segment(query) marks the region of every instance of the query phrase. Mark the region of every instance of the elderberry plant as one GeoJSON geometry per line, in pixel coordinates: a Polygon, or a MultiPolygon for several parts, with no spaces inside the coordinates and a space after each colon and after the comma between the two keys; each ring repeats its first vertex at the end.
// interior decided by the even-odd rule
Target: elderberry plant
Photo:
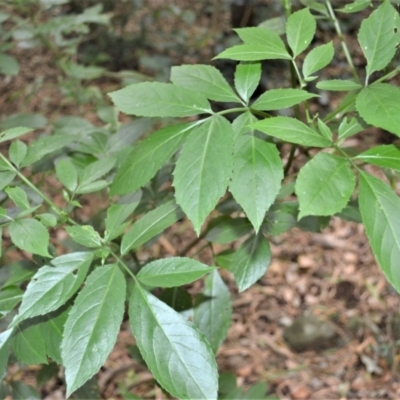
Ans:
{"type": "Polygon", "coordinates": [[[335,14],[359,12],[372,6],[370,0],[358,0],[335,11],[329,1],[303,0],[306,8],[293,12],[289,1],[285,0],[286,20],[284,38],[266,27],[235,29],[242,43],[225,50],[215,58],[237,60],[233,88],[215,67],[208,65],[184,65],[171,68],[171,83],[145,82],[131,85],[109,94],[118,111],[140,117],[162,117],[181,121],[158,129],[143,140],[136,142],[152,126],[149,119],[136,119],[128,128],[120,125],[112,109],[102,110],[103,128],[78,119],[64,118],[56,124],[55,134],[36,139],[28,146],[17,138],[29,132],[28,128],[12,128],[0,134],[0,142],[12,140],[7,157],[0,154],[2,205],[14,203],[15,207],[0,208],[1,228],[6,230],[14,246],[35,256],[42,267],[21,266],[2,282],[0,300],[2,316],[10,318],[8,329],[0,334],[0,373],[5,370],[10,351],[27,364],[47,363],[49,358],[64,366],[68,397],[92,377],[105,362],[116,341],[127,305],[130,326],[143,359],[154,377],[165,390],[180,399],[216,399],[218,395],[218,373],[215,354],[225,337],[230,324],[231,308],[229,291],[218,273],[218,267],[232,272],[240,292],[246,290],[265,274],[271,258],[268,238],[295,227],[326,226],[333,215],[363,223],[374,254],[388,281],[400,292],[400,200],[397,194],[400,166],[400,148],[395,144],[375,146],[361,152],[347,146],[346,139],[375,126],[400,137],[400,89],[389,82],[400,72],[395,56],[400,42],[400,16],[389,0],[381,1],[359,27],[358,42],[366,60],[365,70],[357,71],[335,14]],[[137,259],[136,250],[185,216],[190,220],[197,235],[210,243],[228,243],[244,237],[239,249],[214,255],[215,265],[209,266],[193,258],[181,256],[154,260],[146,263],[137,259]],[[352,79],[319,80],[319,72],[330,64],[339,48],[332,41],[318,46],[311,46],[316,30],[317,19],[333,21],[352,79]],[[32,182],[31,165],[59,149],[67,149],[52,160],[56,177],[63,186],[66,206],[60,207],[32,182]],[[292,72],[292,86],[269,90],[253,98],[260,81],[263,60],[282,60],[292,72]],[[93,192],[108,193],[109,205],[104,211],[104,223],[83,224],[76,212],[82,195],[93,192]],[[345,92],[340,106],[323,118],[311,112],[308,104],[319,95],[309,90],[314,80],[319,90],[345,92]],[[49,229],[63,227],[77,247],[77,251],[56,257],[49,243],[49,229]],[[181,287],[205,276],[203,298],[195,303],[181,287]],[[369,165],[380,168],[387,182],[370,173],[369,165]],[[188,296],[190,305],[183,315],[178,303],[188,296]],[[217,102],[235,105],[221,111],[214,111],[217,102]],[[292,108],[294,117],[280,115],[278,110],[292,108]],[[159,297],[151,293],[155,287],[165,289],[159,297]],[[305,159],[298,172],[292,167],[305,159]],[[29,279],[26,291],[20,288],[29,279]],[[18,312],[12,311],[20,301],[18,312]],[[191,320],[186,317],[191,308],[191,320]]]}

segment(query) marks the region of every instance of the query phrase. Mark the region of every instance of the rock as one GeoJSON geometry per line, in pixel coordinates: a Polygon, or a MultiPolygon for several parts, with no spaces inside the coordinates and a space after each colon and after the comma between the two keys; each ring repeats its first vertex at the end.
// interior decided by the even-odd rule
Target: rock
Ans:
{"type": "Polygon", "coordinates": [[[296,351],[315,350],[321,350],[334,347],[338,345],[338,340],[339,338],[333,326],[328,322],[319,319],[313,316],[305,315],[299,317],[294,320],[293,324],[285,329],[283,335],[284,339],[292,349],[296,351]]]}

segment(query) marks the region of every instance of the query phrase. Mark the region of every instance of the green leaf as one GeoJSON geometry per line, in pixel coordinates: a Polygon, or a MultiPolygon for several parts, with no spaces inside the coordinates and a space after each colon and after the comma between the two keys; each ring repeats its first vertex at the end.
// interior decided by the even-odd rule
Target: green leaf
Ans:
{"type": "Polygon", "coordinates": [[[174,171],[174,179],[173,184],[176,191],[176,200],[193,224],[198,235],[206,217],[214,208],[218,201],[225,193],[232,173],[233,151],[233,130],[231,125],[223,116],[215,115],[193,130],[186,141],[181,152],[174,171]]]}
{"type": "Polygon", "coordinates": [[[63,334],[64,326],[71,308],[71,306],[67,304],[56,311],[45,315],[41,318],[43,322],[40,325],[41,334],[46,346],[46,354],[55,361],[59,364],[62,364],[61,351],[62,336],[63,334]]]}
{"type": "Polygon", "coordinates": [[[262,94],[250,107],[259,110],[277,110],[287,108],[300,103],[301,102],[314,97],[318,97],[318,95],[299,89],[271,89],[262,94]]]}
{"type": "Polygon", "coordinates": [[[334,54],[334,48],[331,40],[329,43],[319,46],[313,49],[306,55],[302,68],[303,75],[306,80],[311,77],[312,74],[328,65],[332,61],[334,54]]]}
{"type": "Polygon", "coordinates": [[[186,88],[211,100],[226,102],[239,102],[238,98],[219,70],[212,66],[208,65],[198,65],[187,65],[175,66],[171,68],[171,82],[176,85],[186,88]]]}
{"type": "Polygon", "coordinates": [[[398,272],[398,261],[400,257],[400,215],[398,211],[400,208],[400,199],[387,185],[377,178],[370,175],[362,171],[360,174],[359,199],[359,205],[362,218],[372,250],[378,262],[388,281],[400,292],[400,276],[398,272]]]}
{"type": "Polygon", "coordinates": [[[76,226],[68,226],[65,228],[68,233],[73,240],[77,243],[87,247],[92,248],[100,247],[102,243],[101,238],[98,232],[94,230],[93,226],[88,225],[84,225],[80,226],[78,225],[76,226]]]}
{"type": "Polygon", "coordinates": [[[320,119],[318,118],[317,122],[320,133],[326,138],[331,141],[333,140],[333,134],[329,127],[320,119]]]}
{"type": "Polygon", "coordinates": [[[139,116],[156,117],[183,117],[205,113],[212,113],[210,105],[205,96],[194,91],[172,84],[154,82],[146,82],[130,85],[120,90],[108,94],[116,106],[122,112],[139,116]]]}
{"type": "Polygon", "coordinates": [[[229,59],[239,61],[258,61],[270,59],[290,59],[289,55],[285,56],[280,53],[276,53],[271,51],[267,52],[264,45],[250,44],[241,44],[229,48],[225,50],[215,57],[213,59],[229,59]]]}
{"type": "Polygon", "coordinates": [[[31,261],[25,260],[19,260],[21,261],[14,262],[2,267],[1,271],[4,273],[4,277],[0,275],[0,281],[3,287],[15,285],[19,285],[27,281],[36,273],[37,269],[37,265],[31,261]]]}
{"type": "Polygon", "coordinates": [[[150,181],[161,167],[167,162],[183,143],[189,133],[197,123],[184,123],[163,128],[150,135],[149,137],[137,145],[129,152],[125,161],[118,170],[111,187],[110,195],[129,193],[138,189],[150,181]]]}
{"type": "Polygon", "coordinates": [[[261,77],[261,64],[256,62],[241,62],[236,66],[234,82],[237,91],[243,100],[247,103],[259,84],[261,77]]]}
{"type": "Polygon", "coordinates": [[[79,293],[69,314],[65,324],[61,349],[63,364],[65,368],[65,374],[67,386],[66,398],[96,373],[104,363],[115,344],[123,317],[126,292],[126,282],[123,274],[116,265],[107,265],[95,269],[89,276],[84,287],[79,293]]]}
{"type": "Polygon", "coordinates": [[[172,257],[170,258],[162,259],[151,262],[144,266],[137,275],[138,280],[145,285],[157,287],[176,287],[190,283],[198,279],[205,274],[213,270],[214,269],[196,260],[184,257],[172,257]]]}
{"type": "Polygon", "coordinates": [[[38,318],[23,321],[23,322],[15,328],[15,333],[13,339],[13,349],[16,356],[20,361],[28,365],[37,364],[47,364],[46,350],[44,341],[40,331],[41,320],[38,318]]]}
{"type": "Polygon", "coordinates": [[[215,243],[226,244],[234,241],[249,233],[253,229],[251,224],[247,218],[232,218],[228,216],[223,216],[212,219],[207,227],[207,233],[204,239],[210,242],[215,243]]]}
{"type": "Polygon", "coordinates": [[[359,119],[353,117],[349,122],[345,116],[339,126],[338,133],[338,137],[339,139],[343,139],[351,136],[360,132],[365,129],[365,128],[359,119]]]}
{"type": "Polygon", "coordinates": [[[383,69],[388,65],[396,53],[396,49],[400,41],[399,22],[400,18],[397,12],[391,4],[389,0],[385,0],[369,17],[362,22],[358,35],[358,40],[362,50],[367,60],[366,75],[366,83],[372,73],[383,69]]]}
{"type": "Polygon", "coordinates": [[[106,229],[104,238],[105,242],[109,242],[117,237],[122,234],[126,226],[122,223],[134,212],[139,203],[143,192],[139,191],[132,194],[122,197],[118,202],[111,205],[107,210],[107,216],[105,220],[105,225],[106,229]]]}
{"type": "Polygon", "coordinates": [[[6,370],[10,351],[10,348],[12,340],[12,335],[15,329],[11,328],[4,331],[0,333],[0,379],[2,380],[6,370]]]}
{"type": "Polygon", "coordinates": [[[182,213],[174,201],[169,201],[144,215],[143,217],[136,221],[130,230],[123,236],[121,244],[121,255],[127,254],[131,249],[136,248],[160,233],[170,226],[182,217],[182,213]]]}
{"type": "Polygon", "coordinates": [[[22,141],[18,140],[14,140],[11,144],[9,150],[9,157],[12,163],[18,167],[16,168],[18,168],[25,157],[27,153],[27,146],[22,141]]]}
{"type": "Polygon", "coordinates": [[[258,27],[251,27],[247,28],[243,28],[235,29],[235,31],[243,41],[246,44],[250,44],[263,46],[268,55],[274,58],[279,59],[291,59],[291,57],[287,51],[285,46],[279,35],[267,29],[258,27]]]}
{"type": "Polygon", "coordinates": [[[347,4],[344,7],[336,9],[337,11],[345,13],[353,13],[358,12],[363,10],[371,5],[371,0],[355,0],[353,3],[347,4]]]}
{"type": "Polygon", "coordinates": [[[59,161],[56,165],[56,175],[58,179],[69,191],[74,192],[77,187],[78,183],[78,172],[73,162],[68,158],[64,158],[59,161]]]}
{"type": "Polygon", "coordinates": [[[2,190],[2,189],[13,181],[16,175],[16,173],[11,171],[6,171],[4,172],[0,172],[0,190],[2,190]]]}
{"type": "Polygon", "coordinates": [[[319,147],[328,147],[332,144],[331,141],[322,136],[316,131],[295,118],[277,116],[265,119],[253,124],[252,127],[271,136],[277,137],[285,141],[299,144],[304,146],[319,147]]]}
{"type": "Polygon", "coordinates": [[[355,184],[355,178],[348,161],[344,158],[321,152],[319,153],[301,169],[297,179],[295,189],[300,205],[300,211],[298,219],[308,215],[317,215],[321,216],[334,214],[341,211],[346,205],[354,190],[355,184]]]}
{"type": "Polygon", "coordinates": [[[10,198],[17,206],[18,207],[24,209],[29,209],[30,205],[26,194],[24,190],[19,187],[9,187],[5,189],[5,191],[10,198]]]}
{"type": "Polygon", "coordinates": [[[15,382],[11,382],[11,385],[13,398],[18,399],[40,400],[42,398],[40,394],[35,388],[20,381],[13,381],[15,382]]]}
{"type": "Polygon", "coordinates": [[[299,11],[292,13],[288,18],[286,26],[286,30],[287,40],[290,47],[293,53],[294,58],[295,57],[306,49],[310,44],[314,36],[316,29],[316,22],[314,16],[310,12],[308,8],[306,8],[299,11]]]}
{"type": "Polygon", "coordinates": [[[39,269],[26,288],[18,314],[12,322],[12,326],[28,318],[46,314],[59,308],[79,289],[82,283],[85,278],[94,256],[90,253],[72,253],[58,257],[52,260],[53,266],[45,266],[39,269]]]}
{"type": "Polygon", "coordinates": [[[81,173],[79,177],[79,184],[77,189],[77,193],[79,193],[79,189],[83,186],[86,186],[92,183],[108,173],[114,166],[116,162],[116,158],[112,157],[101,159],[90,164],[86,167],[84,169],[81,173]]]}
{"type": "Polygon", "coordinates": [[[254,136],[243,136],[237,144],[234,156],[234,163],[232,179],[229,188],[236,201],[240,204],[257,232],[264,218],[266,212],[274,201],[279,191],[283,177],[283,167],[281,158],[279,152],[274,144],[268,143],[259,139],[254,136]]]}
{"type": "Polygon", "coordinates": [[[234,148],[236,152],[240,143],[241,139],[240,137],[248,133],[253,133],[254,129],[250,126],[259,120],[250,112],[246,111],[238,116],[233,122],[232,126],[234,133],[234,148]]]}
{"type": "Polygon", "coordinates": [[[25,218],[27,219],[14,220],[9,226],[9,232],[12,242],[19,248],[28,252],[46,257],[52,257],[48,252],[49,240],[49,234],[46,228],[38,221],[32,218],[25,218]]]}
{"type": "Polygon", "coordinates": [[[7,54],[1,53],[0,54],[0,74],[7,75],[18,75],[19,71],[19,64],[16,59],[12,56],[7,54]]]}
{"type": "Polygon", "coordinates": [[[57,223],[57,218],[55,215],[48,213],[44,213],[40,214],[36,214],[36,216],[35,217],[39,219],[42,224],[47,227],[54,227],[57,223]]]}
{"type": "MultiPolygon", "coordinates": [[[[9,286],[4,288],[0,292],[0,318],[9,312],[20,302],[22,298],[23,292],[19,287],[15,286],[9,286]]],[[[1,376],[1,371],[0,374],[1,376]]]]}
{"type": "Polygon", "coordinates": [[[400,171],[400,148],[395,145],[380,145],[372,148],[362,153],[355,157],[355,158],[366,162],[370,164],[376,165],[382,167],[396,170],[400,171]]]}
{"type": "Polygon", "coordinates": [[[400,97],[400,88],[391,85],[386,83],[376,83],[364,88],[358,95],[356,101],[356,108],[360,115],[367,123],[384,129],[395,134],[400,137],[400,103],[398,100],[400,97]]]}
{"type": "Polygon", "coordinates": [[[98,181],[82,184],[75,191],[76,194],[80,194],[91,193],[101,190],[107,187],[110,183],[105,180],[96,180],[98,181]]]}
{"type": "Polygon", "coordinates": [[[182,399],[217,399],[218,374],[213,352],[209,344],[204,337],[193,324],[152,295],[144,291],[139,284],[135,284],[129,304],[130,325],[141,353],[148,367],[161,386],[175,397],[182,399]]]}
{"type": "Polygon", "coordinates": [[[44,116],[40,114],[30,113],[17,113],[19,114],[14,114],[7,117],[2,120],[0,124],[0,128],[5,129],[17,128],[22,127],[34,129],[39,128],[43,128],[47,125],[48,121],[44,116]]]}
{"type": "Polygon", "coordinates": [[[262,226],[262,231],[265,235],[274,236],[278,236],[296,226],[298,210],[298,206],[296,203],[293,208],[292,204],[284,203],[278,203],[273,205],[266,215],[265,220],[262,226]]]}
{"type": "Polygon", "coordinates": [[[215,270],[208,275],[204,281],[204,288],[202,294],[207,298],[194,308],[194,323],[201,332],[205,335],[213,350],[216,353],[226,336],[231,323],[232,313],[231,296],[229,290],[221,278],[218,272],[215,270]]]}
{"type": "Polygon", "coordinates": [[[193,305],[192,296],[186,290],[181,287],[174,287],[172,288],[168,288],[164,289],[159,297],[160,300],[169,306],[176,311],[180,312],[193,309],[193,305]]]}
{"type": "Polygon", "coordinates": [[[271,253],[269,244],[262,234],[258,234],[247,239],[236,252],[231,265],[229,269],[233,274],[240,293],[251,286],[264,275],[271,261],[271,253]]]}
{"type": "Polygon", "coordinates": [[[316,86],[317,86],[318,89],[330,91],[348,91],[357,90],[362,88],[361,84],[358,83],[351,80],[335,79],[331,79],[333,80],[327,80],[318,82],[316,86]]]}
{"type": "Polygon", "coordinates": [[[62,135],[44,136],[34,141],[29,145],[27,154],[21,165],[23,167],[30,165],[35,162],[39,160],[46,155],[61,149],[76,139],[75,135],[66,135],[62,135]]]}
{"type": "Polygon", "coordinates": [[[17,138],[27,133],[32,131],[34,129],[22,127],[16,127],[7,130],[0,133],[0,143],[17,138]]]}

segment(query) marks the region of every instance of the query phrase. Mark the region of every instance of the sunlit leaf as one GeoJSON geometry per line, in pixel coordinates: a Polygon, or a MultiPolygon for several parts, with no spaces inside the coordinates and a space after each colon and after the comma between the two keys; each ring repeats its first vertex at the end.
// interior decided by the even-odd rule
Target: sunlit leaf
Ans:
{"type": "Polygon", "coordinates": [[[193,324],[155,297],[141,288],[139,284],[135,284],[131,298],[129,308],[131,328],[141,353],[148,367],[160,385],[174,396],[180,399],[217,399],[218,374],[213,352],[209,344],[193,324]]]}

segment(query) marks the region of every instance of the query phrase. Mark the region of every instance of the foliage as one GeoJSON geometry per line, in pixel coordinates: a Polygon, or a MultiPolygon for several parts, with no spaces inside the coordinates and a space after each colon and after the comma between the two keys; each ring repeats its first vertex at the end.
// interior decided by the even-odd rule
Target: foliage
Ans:
{"type": "MultiPolygon", "coordinates": [[[[396,268],[400,254],[400,201],[397,194],[400,166],[400,150],[397,143],[360,150],[347,148],[346,139],[374,125],[400,137],[400,90],[389,82],[400,70],[392,61],[400,43],[400,17],[389,0],[382,1],[362,23],[357,37],[366,61],[365,71],[356,70],[332,5],[328,2],[304,0],[305,8],[292,12],[288,6],[285,37],[264,27],[235,29],[242,43],[225,50],[215,58],[238,61],[232,87],[217,68],[209,65],[187,65],[172,67],[171,82],[141,82],[110,93],[111,100],[119,111],[139,117],[122,126],[113,107],[101,107],[97,113],[104,126],[95,126],[80,117],[62,117],[55,121],[51,133],[25,142],[19,138],[43,124],[34,116],[20,118],[0,134],[0,143],[11,141],[7,156],[0,153],[0,226],[5,238],[5,256],[14,248],[33,254],[33,260],[13,263],[0,268],[0,313],[7,329],[0,333],[0,375],[4,375],[10,351],[24,364],[48,363],[50,359],[64,367],[68,398],[100,369],[114,345],[127,307],[130,327],[146,365],[163,388],[176,398],[218,398],[218,371],[214,356],[227,334],[232,310],[229,292],[217,269],[227,269],[234,277],[240,291],[246,290],[265,274],[271,259],[268,238],[295,227],[325,226],[333,215],[346,216],[359,209],[373,252],[389,282],[400,292],[399,274],[396,268]],[[192,222],[195,232],[210,244],[240,241],[235,251],[215,254],[213,267],[184,256],[146,261],[138,260],[137,251],[185,216],[192,222]],[[312,47],[318,19],[333,21],[353,78],[319,81],[319,71],[330,64],[336,51],[332,42],[312,47]],[[291,69],[293,86],[274,89],[253,97],[260,80],[263,60],[280,60],[291,69]],[[338,108],[324,118],[310,113],[308,103],[319,95],[310,91],[314,80],[319,90],[347,92],[338,108]],[[103,202],[102,210],[95,210],[100,217],[83,222],[77,211],[86,195],[95,193],[103,202]],[[53,175],[63,189],[63,202],[53,200],[50,188],[36,186],[37,176],[53,175]],[[185,285],[205,276],[203,293],[192,300],[185,285]],[[67,254],[56,256],[54,233],[63,232],[71,238],[61,244],[67,254]],[[152,117],[168,117],[168,127],[157,122],[158,130],[138,141],[152,130],[152,117]],[[370,164],[381,169],[389,184],[371,174],[370,164]],[[292,166],[295,158],[307,160],[298,173],[292,166]],[[222,111],[215,111],[215,102],[227,103],[222,111]],[[158,298],[154,289],[161,288],[163,294],[158,298]],[[189,298],[189,308],[181,305],[189,298]],[[279,110],[291,109],[283,116],[279,110]]],[[[26,25],[23,32],[14,29],[13,35],[36,45],[39,40],[54,48],[66,78],[60,84],[66,92],[78,82],[100,76],[103,70],[77,65],[61,50],[65,47],[73,51],[89,23],[107,23],[107,17],[95,6],[76,16],[59,16],[40,26],[26,25]],[[74,32],[74,40],[64,34],[74,32]]],[[[222,398],[261,398],[268,389],[261,383],[245,393],[221,379],[219,393],[222,398]]],[[[0,72],[11,75],[17,73],[17,65],[4,46],[0,50],[0,72]]],[[[0,393],[35,397],[26,386],[4,383],[0,393]]],[[[346,13],[359,12],[371,6],[370,1],[356,1],[336,11],[346,13]]],[[[40,1],[40,6],[46,8],[64,1],[40,1]]],[[[88,100],[87,96],[74,96],[78,104],[88,100]]],[[[37,7],[38,2],[26,2],[25,7],[37,7]]],[[[1,13],[0,23],[12,17],[1,13]]]]}

